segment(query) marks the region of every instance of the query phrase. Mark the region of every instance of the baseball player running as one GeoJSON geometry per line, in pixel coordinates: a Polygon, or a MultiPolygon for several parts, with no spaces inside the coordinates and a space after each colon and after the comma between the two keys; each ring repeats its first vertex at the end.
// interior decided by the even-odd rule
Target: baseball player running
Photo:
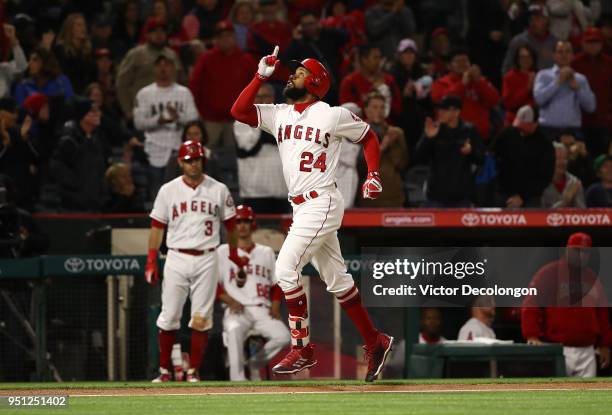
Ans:
{"type": "Polygon", "coordinates": [[[244,343],[249,334],[261,335],[267,340],[263,348],[247,362],[252,371],[261,368],[283,348],[290,343],[290,334],[285,324],[280,321],[280,303],[282,292],[276,282],[274,270],[276,255],[270,247],[254,243],[251,236],[256,226],[253,210],[249,206],[241,205],[236,208],[236,223],[237,245],[239,254],[249,258],[249,264],[244,273],[229,259],[229,248],[227,244],[221,245],[217,251],[219,267],[219,281],[222,290],[218,297],[230,307],[226,308],[223,325],[230,367],[230,380],[235,381],[246,381],[244,370],[245,363],[244,350],[244,343]]]}
{"type": "Polygon", "coordinates": [[[224,223],[230,236],[229,257],[241,267],[248,265],[248,259],[238,256],[235,240],[235,208],[228,187],[203,173],[205,154],[201,142],[187,141],[180,146],[178,159],[183,175],[163,185],[157,195],[151,215],[152,221],[149,242],[149,249],[145,272],[146,281],[154,285],[159,277],[157,255],[166,228],[168,252],[164,268],[164,277],[162,283],[162,309],[158,318],[160,357],[160,375],[152,382],[165,382],[170,380],[171,352],[176,339],[176,332],[180,327],[180,318],[188,295],[191,302],[191,317],[189,324],[191,331],[191,366],[187,372],[186,381],[199,382],[199,370],[208,340],[208,331],[212,326],[212,313],[218,281],[217,274],[217,257],[214,252],[220,241],[221,224],[224,223]]]}
{"type": "Polygon", "coordinates": [[[392,345],[393,338],[378,331],[373,325],[367,312],[361,303],[361,298],[352,278],[347,272],[341,252],[337,235],[343,217],[344,201],[335,184],[336,170],[343,139],[362,144],[368,168],[367,178],[362,187],[363,197],[373,199],[378,197],[383,190],[378,170],[380,154],[378,139],[365,122],[343,107],[331,107],[321,100],[330,88],[330,75],[322,64],[314,59],[290,62],[294,73],[289,77],[284,93],[294,104],[253,104],[260,85],[271,76],[279,63],[277,46],[272,54],[260,59],[257,75],[240,95],[232,107],[232,114],[238,121],[260,128],[276,137],[293,211],[293,222],[276,262],[276,275],[288,306],[292,348],[286,357],[272,369],[275,373],[286,374],[297,373],[316,364],[314,345],[309,342],[309,327],[307,298],[300,282],[301,270],[310,261],[318,270],[330,293],[334,294],[364,339],[368,370],[365,381],[374,381],[381,371],[392,345]]]}

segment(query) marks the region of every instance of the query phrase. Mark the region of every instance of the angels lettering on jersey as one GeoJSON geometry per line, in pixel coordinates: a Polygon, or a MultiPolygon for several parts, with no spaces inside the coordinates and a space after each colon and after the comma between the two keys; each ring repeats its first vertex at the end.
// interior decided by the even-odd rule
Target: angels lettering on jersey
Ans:
{"type": "MultiPolygon", "coordinates": [[[[272,269],[264,265],[256,264],[249,264],[244,268],[247,275],[247,281],[250,279],[256,278],[255,284],[249,284],[256,290],[253,290],[253,296],[262,298],[270,301],[270,295],[271,289],[274,284],[272,282],[272,269]]],[[[238,272],[236,266],[229,269],[228,275],[223,279],[229,284],[237,285],[236,280],[238,272]]],[[[249,288],[240,287],[240,289],[248,292],[249,288]]]]}
{"type": "Polygon", "coordinates": [[[325,148],[328,148],[331,135],[329,132],[322,132],[321,129],[308,126],[308,127],[301,125],[293,125],[289,124],[284,126],[282,124],[278,127],[277,138],[277,142],[279,146],[284,141],[292,139],[297,140],[311,141],[325,148]]]}
{"type": "Polygon", "coordinates": [[[361,141],[369,129],[369,125],[347,109],[340,107],[331,107],[326,103],[317,101],[300,112],[294,109],[294,105],[280,104],[256,104],[258,119],[258,127],[276,137],[283,168],[283,173],[290,195],[297,195],[312,190],[332,186],[336,180],[336,173],[342,141],[345,138],[355,143],[361,141]]]}
{"type": "Polygon", "coordinates": [[[170,220],[173,221],[181,215],[189,212],[194,213],[200,213],[215,217],[215,218],[219,216],[219,206],[216,204],[203,199],[196,200],[184,201],[173,203],[172,208],[172,212],[170,220]]]}
{"type": "Polygon", "coordinates": [[[149,104],[150,108],[149,107],[151,117],[157,117],[165,112],[168,107],[172,107],[180,114],[185,112],[185,103],[182,101],[167,101],[165,102],[153,102],[149,104]]]}
{"type": "Polygon", "coordinates": [[[235,215],[234,202],[227,186],[206,175],[203,181],[194,188],[188,185],[181,176],[163,185],[157,196],[150,216],[157,221],[167,225],[167,246],[172,249],[192,249],[203,250],[219,246],[221,224],[235,215]]]}
{"type": "Polygon", "coordinates": [[[238,272],[238,268],[229,258],[229,246],[225,243],[218,248],[217,253],[219,272],[219,282],[230,296],[237,300],[244,305],[259,305],[270,306],[271,302],[271,289],[276,283],[276,279],[274,273],[274,269],[276,257],[274,251],[269,247],[263,245],[257,244],[249,251],[238,249],[239,256],[247,256],[249,259],[249,263],[245,269],[247,277],[244,287],[238,287],[236,280],[238,272]]]}

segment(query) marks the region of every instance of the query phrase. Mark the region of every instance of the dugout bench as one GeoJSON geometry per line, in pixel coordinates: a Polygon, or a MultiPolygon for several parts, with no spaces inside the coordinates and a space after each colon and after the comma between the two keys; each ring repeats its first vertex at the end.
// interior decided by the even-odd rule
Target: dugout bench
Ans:
{"type": "Polygon", "coordinates": [[[488,370],[490,378],[496,378],[500,376],[499,363],[511,363],[516,361],[549,364],[552,370],[552,376],[562,377],[566,375],[564,358],[562,345],[558,344],[533,345],[519,344],[439,344],[432,345],[426,344],[414,344],[412,348],[412,352],[408,361],[408,377],[413,378],[438,378],[449,377],[450,373],[449,369],[453,363],[467,363],[484,362],[488,364],[488,370]]]}

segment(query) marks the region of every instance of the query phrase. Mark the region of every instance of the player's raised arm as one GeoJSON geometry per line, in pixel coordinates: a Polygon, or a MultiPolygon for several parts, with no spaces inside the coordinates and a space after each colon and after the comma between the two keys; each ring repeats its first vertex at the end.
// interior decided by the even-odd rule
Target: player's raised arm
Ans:
{"type": "Polygon", "coordinates": [[[377,199],[382,192],[382,183],[379,172],[380,149],[378,137],[376,135],[370,128],[361,142],[363,146],[365,158],[368,170],[367,178],[362,187],[363,199],[377,199]]]}
{"type": "Polygon", "coordinates": [[[261,84],[267,80],[273,73],[280,62],[278,59],[279,46],[276,46],[272,54],[266,56],[261,59],[258,65],[258,70],[253,79],[245,88],[238,97],[232,107],[231,112],[232,116],[238,121],[251,125],[253,127],[257,127],[258,121],[257,112],[254,103],[257,93],[261,84]]]}

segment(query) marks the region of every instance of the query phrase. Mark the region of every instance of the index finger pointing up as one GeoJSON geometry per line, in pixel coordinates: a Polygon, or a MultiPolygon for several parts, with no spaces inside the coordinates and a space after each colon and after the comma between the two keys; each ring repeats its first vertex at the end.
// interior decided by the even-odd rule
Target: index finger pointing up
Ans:
{"type": "Polygon", "coordinates": [[[278,56],[279,48],[279,47],[277,44],[275,47],[272,55],[276,57],[278,56]]]}

